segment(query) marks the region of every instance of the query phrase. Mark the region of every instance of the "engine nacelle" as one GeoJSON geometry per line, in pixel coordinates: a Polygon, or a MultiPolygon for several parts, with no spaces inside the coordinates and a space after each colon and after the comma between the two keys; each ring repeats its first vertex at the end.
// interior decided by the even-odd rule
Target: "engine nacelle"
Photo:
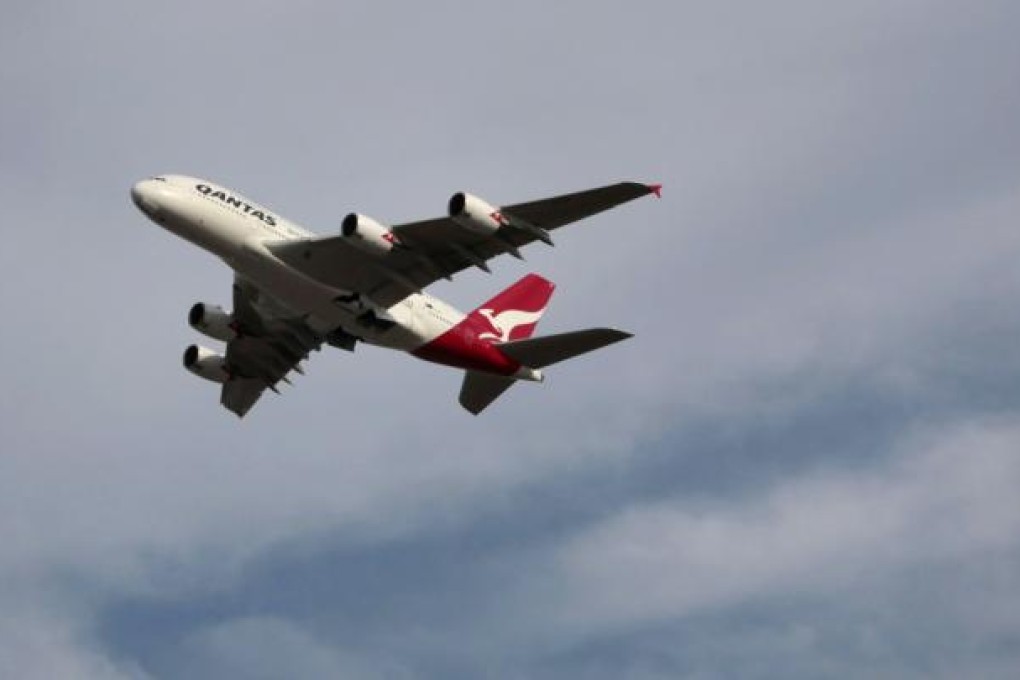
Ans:
{"type": "Polygon", "coordinates": [[[398,243],[396,236],[386,227],[369,217],[355,213],[350,213],[343,220],[341,224],[341,234],[355,246],[373,255],[382,256],[391,251],[398,243]]]}
{"type": "Polygon", "coordinates": [[[186,369],[198,376],[216,383],[224,383],[231,377],[226,367],[225,358],[214,351],[197,345],[191,345],[185,351],[183,357],[183,363],[186,369]]]}
{"type": "Polygon", "coordinates": [[[189,325],[198,331],[210,337],[221,341],[228,342],[236,338],[238,334],[232,315],[227,313],[219,306],[206,303],[196,303],[189,312],[188,319],[189,325]]]}
{"type": "Polygon", "coordinates": [[[508,221],[499,209],[474,195],[463,192],[459,192],[452,196],[448,204],[448,215],[458,224],[471,231],[485,235],[493,235],[500,227],[508,225],[508,221]]]}

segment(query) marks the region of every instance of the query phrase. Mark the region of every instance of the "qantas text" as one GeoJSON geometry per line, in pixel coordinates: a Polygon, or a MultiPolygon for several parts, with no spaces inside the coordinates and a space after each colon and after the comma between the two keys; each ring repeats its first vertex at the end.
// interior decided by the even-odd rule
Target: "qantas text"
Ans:
{"type": "Polygon", "coordinates": [[[248,215],[254,216],[270,226],[276,226],[276,221],[273,216],[255,208],[244,201],[220,190],[216,190],[204,184],[199,184],[195,186],[197,191],[209,197],[218,199],[229,205],[242,209],[248,215]]]}

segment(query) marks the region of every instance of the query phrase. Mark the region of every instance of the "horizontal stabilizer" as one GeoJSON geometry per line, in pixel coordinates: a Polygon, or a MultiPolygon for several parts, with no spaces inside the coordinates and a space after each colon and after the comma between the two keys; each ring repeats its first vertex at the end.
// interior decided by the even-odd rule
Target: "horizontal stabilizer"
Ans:
{"type": "Polygon", "coordinates": [[[460,394],[459,401],[464,408],[476,416],[502,394],[515,382],[514,378],[467,370],[465,375],[460,394]]]}
{"type": "Polygon", "coordinates": [[[502,343],[497,346],[500,352],[527,367],[539,369],[632,337],[629,333],[614,329],[597,328],[502,343]]]}

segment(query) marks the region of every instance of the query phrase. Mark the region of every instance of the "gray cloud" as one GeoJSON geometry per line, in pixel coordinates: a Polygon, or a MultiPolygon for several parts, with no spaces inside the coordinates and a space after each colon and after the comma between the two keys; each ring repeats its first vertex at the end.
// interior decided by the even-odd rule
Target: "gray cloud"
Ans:
{"type": "Polygon", "coordinates": [[[842,474],[834,479],[802,476],[771,491],[765,498],[751,499],[733,508],[687,507],[685,503],[656,503],[635,507],[579,535],[560,550],[557,562],[567,588],[565,611],[579,622],[624,620],[681,616],[686,612],[746,599],[756,593],[802,592],[856,584],[872,574],[872,558],[881,560],[883,571],[897,571],[897,559],[907,563],[992,554],[1012,546],[1020,514],[1012,491],[1020,474],[1015,458],[1016,427],[978,426],[938,437],[937,449],[902,454],[895,466],[855,476],[842,474]]]}

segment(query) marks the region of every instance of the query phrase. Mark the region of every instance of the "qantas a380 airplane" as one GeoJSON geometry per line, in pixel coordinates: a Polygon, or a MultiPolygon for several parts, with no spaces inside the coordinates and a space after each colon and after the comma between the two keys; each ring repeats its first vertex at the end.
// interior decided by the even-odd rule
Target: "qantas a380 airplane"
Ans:
{"type": "Polygon", "coordinates": [[[188,316],[191,327],[226,344],[225,356],[196,344],[185,349],[183,363],[190,372],[222,385],[221,404],[242,418],[267,388],[275,391],[291,370],[303,374],[301,362],[324,343],[353,352],[358,341],[409,352],[418,358],[466,370],[459,401],[473,415],[482,411],[517,380],[542,381],[544,367],[631,337],[623,331],[601,328],[531,338],[555,285],[532,273],[467,315],[422,291],[430,284],[473,266],[488,272],[487,261],[506,252],[520,259],[519,248],[537,240],[552,245],[549,231],[648,194],[659,195],[660,186],[630,182],[498,208],[471,194],[457,193],[448,202],[448,216],[389,227],[361,214],[350,213],[342,221],[339,235],[317,236],[235,192],[202,179],[165,174],[136,183],[130,192],[135,205],[155,223],[221,258],[235,272],[232,313],[210,303],[195,303],[188,316]]]}

